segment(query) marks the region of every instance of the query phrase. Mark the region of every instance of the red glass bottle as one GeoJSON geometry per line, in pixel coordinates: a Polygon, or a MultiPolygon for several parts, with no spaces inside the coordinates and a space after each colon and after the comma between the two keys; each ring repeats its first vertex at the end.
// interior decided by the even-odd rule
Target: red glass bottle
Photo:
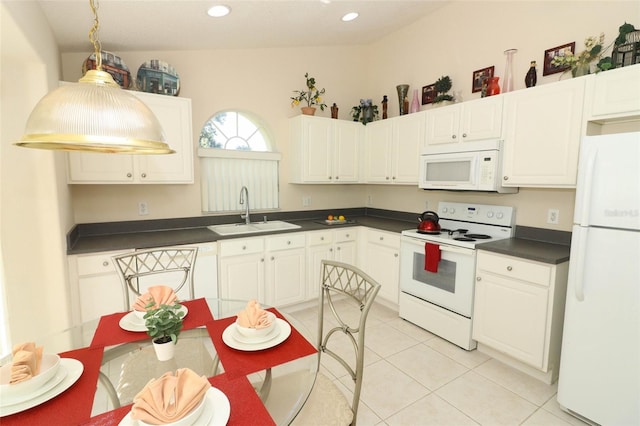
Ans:
{"type": "Polygon", "coordinates": [[[500,87],[498,81],[499,81],[499,77],[491,77],[490,76],[489,81],[487,88],[486,96],[491,96],[495,95],[500,94],[500,87]]]}

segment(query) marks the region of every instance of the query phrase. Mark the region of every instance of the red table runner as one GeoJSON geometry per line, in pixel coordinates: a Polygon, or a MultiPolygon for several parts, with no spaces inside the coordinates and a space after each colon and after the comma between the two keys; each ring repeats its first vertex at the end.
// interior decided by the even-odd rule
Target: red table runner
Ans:
{"type": "Polygon", "coordinates": [[[1,426],[21,425],[76,425],[90,418],[104,348],[85,348],[58,354],[63,358],[72,358],[82,362],[84,369],[79,379],[67,390],[47,402],[25,411],[4,417],[0,421],[1,426]]]}
{"type": "MultiPolygon", "coordinates": [[[[225,371],[231,377],[244,376],[300,358],[316,353],[317,349],[292,326],[290,335],[283,343],[271,348],[255,351],[244,351],[231,348],[222,341],[222,334],[225,329],[236,320],[235,316],[212,321],[206,324],[208,330],[225,371]]],[[[273,312],[279,318],[286,320],[275,308],[267,309],[273,312]]]]}
{"type": "MultiPolygon", "coordinates": [[[[101,317],[100,321],[93,338],[90,347],[102,347],[142,340],[149,338],[146,332],[133,332],[124,330],[118,325],[121,318],[128,314],[128,312],[122,312],[101,317]]],[[[187,307],[188,311],[183,323],[183,330],[194,328],[204,325],[213,320],[208,304],[204,298],[181,302],[181,304],[187,307]]]]}
{"type": "MultiPolygon", "coordinates": [[[[240,377],[232,380],[227,374],[221,374],[208,379],[212,386],[216,387],[224,393],[229,400],[231,409],[230,417],[228,421],[228,426],[260,425],[263,426],[276,425],[264,406],[251,384],[246,377],[240,377]]],[[[132,404],[120,408],[97,416],[92,418],[87,422],[82,424],[93,426],[105,426],[118,425],[121,420],[131,411],[132,404]]]]}

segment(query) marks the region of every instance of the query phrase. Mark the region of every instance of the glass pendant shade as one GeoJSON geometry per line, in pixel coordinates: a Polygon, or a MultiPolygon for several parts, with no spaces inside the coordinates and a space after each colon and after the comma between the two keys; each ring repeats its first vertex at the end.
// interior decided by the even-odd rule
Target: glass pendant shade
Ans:
{"type": "Polygon", "coordinates": [[[15,144],[24,147],[59,150],[138,154],[167,154],[175,152],[166,143],[161,125],[151,110],[137,97],[120,88],[109,73],[99,70],[89,70],[79,83],[62,86],[44,96],[36,106],[30,115],[26,125],[25,135],[15,144]]]}

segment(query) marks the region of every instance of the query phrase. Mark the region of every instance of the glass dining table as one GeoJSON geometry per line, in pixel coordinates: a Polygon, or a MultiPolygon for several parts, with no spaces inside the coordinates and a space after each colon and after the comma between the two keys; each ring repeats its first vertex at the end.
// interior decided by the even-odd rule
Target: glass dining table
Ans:
{"type": "Polygon", "coordinates": [[[68,371],[61,383],[38,397],[15,406],[4,406],[0,400],[0,423],[6,426],[28,422],[36,424],[49,418],[47,422],[55,424],[132,425],[137,423],[129,417],[133,398],[152,379],[181,368],[189,368],[199,375],[207,377],[211,385],[224,393],[231,407],[227,425],[256,424],[289,424],[301,409],[312,389],[318,369],[318,355],[309,330],[292,314],[284,314],[275,308],[265,307],[276,314],[279,329],[274,332],[275,337],[257,343],[244,341],[234,330],[235,315],[246,307],[248,301],[205,298],[182,302],[187,309],[182,332],[179,336],[174,357],[168,361],[158,361],[144,325],[129,312],[113,313],[56,334],[37,339],[35,344],[44,346],[46,353],[59,353],[68,371]]]}

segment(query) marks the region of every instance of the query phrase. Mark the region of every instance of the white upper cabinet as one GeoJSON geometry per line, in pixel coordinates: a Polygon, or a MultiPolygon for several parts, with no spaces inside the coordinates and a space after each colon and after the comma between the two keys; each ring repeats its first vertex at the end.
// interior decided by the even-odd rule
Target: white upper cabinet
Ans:
{"type": "Polygon", "coordinates": [[[587,120],[597,120],[623,118],[631,116],[640,116],[640,65],[633,65],[605,72],[602,72],[589,77],[587,84],[589,95],[586,100],[586,107],[585,111],[587,120]]]}
{"type": "Polygon", "coordinates": [[[425,113],[421,112],[373,122],[367,124],[365,132],[366,159],[365,168],[365,179],[367,183],[394,184],[418,184],[419,156],[424,144],[425,113]]]}
{"type": "Polygon", "coordinates": [[[583,120],[583,109],[585,82],[586,78],[575,78],[555,83],[511,92],[504,94],[504,107],[505,137],[503,153],[503,185],[507,186],[572,188],[576,186],[577,166],[580,141],[586,127],[583,120]]]}
{"type": "Polygon", "coordinates": [[[193,148],[191,99],[138,92],[131,92],[142,100],[154,113],[162,125],[168,144],[177,153],[164,155],[129,155],[123,154],[111,155],[105,154],[72,152],[68,153],[68,183],[75,184],[124,184],[131,183],[140,184],[193,183],[194,179],[193,164],[193,148]]]}
{"type": "Polygon", "coordinates": [[[361,123],[311,116],[301,115],[290,119],[291,169],[291,182],[296,183],[356,183],[360,181],[359,164],[360,147],[363,135],[363,127],[361,123]]]}
{"type": "Polygon", "coordinates": [[[437,107],[426,112],[426,145],[431,147],[444,144],[461,143],[472,141],[501,138],[502,130],[502,122],[503,100],[502,96],[495,96],[442,107],[437,107]]]}

